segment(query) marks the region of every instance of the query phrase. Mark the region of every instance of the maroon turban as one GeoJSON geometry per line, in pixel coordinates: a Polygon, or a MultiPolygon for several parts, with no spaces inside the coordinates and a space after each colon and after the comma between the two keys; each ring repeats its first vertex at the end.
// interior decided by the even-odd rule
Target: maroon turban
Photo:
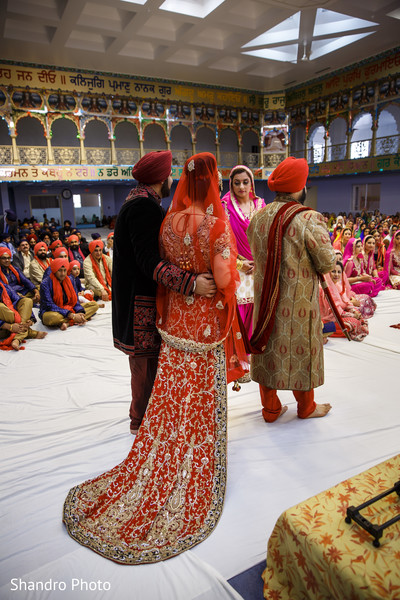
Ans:
{"type": "Polygon", "coordinates": [[[104,248],[104,244],[102,240],[96,239],[98,240],[94,240],[89,243],[89,252],[92,254],[96,247],[98,246],[102,249],[104,248]]]}
{"type": "Polygon", "coordinates": [[[68,259],[64,258],[57,258],[52,261],[52,262],[50,266],[51,271],[53,274],[57,272],[61,267],[65,266],[68,271],[69,263],[68,259]]]}
{"type": "Polygon", "coordinates": [[[297,159],[294,157],[288,157],[276,167],[269,177],[268,181],[268,185],[271,191],[279,192],[294,193],[300,191],[305,187],[309,171],[308,165],[306,159],[297,159]]]}
{"type": "Polygon", "coordinates": [[[160,151],[150,152],[143,156],[134,166],[132,172],[132,176],[139,182],[149,185],[164,182],[169,176],[171,172],[172,160],[172,152],[168,150],[166,151],[160,151]]]}

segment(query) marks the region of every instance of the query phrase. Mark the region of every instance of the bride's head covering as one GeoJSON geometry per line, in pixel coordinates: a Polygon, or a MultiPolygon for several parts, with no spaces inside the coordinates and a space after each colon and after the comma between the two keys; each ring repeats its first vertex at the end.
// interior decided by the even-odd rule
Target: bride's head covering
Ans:
{"type": "Polygon", "coordinates": [[[220,200],[219,187],[219,181],[217,163],[214,155],[207,152],[203,152],[190,157],[185,164],[170,207],[168,212],[177,212],[184,211],[191,207],[195,210],[198,209],[206,213],[225,220],[225,212],[220,200]]]}

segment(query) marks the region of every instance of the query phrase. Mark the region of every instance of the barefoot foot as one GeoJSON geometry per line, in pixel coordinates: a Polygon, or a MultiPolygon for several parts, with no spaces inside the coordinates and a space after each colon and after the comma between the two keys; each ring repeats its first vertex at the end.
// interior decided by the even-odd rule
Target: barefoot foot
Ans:
{"type": "Polygon", "coordinates": [[[322,417],[326,416],[331,409],[333,407],[328,403],[324,403],[326,404],[317,404],[315,410],[307,417],[305,418],[311,418],[322,417]]]}
{"type": "Polygon", "coordinates": [[[17,351],[20,349],[20,344],[19,340],[15,339],[13,339],[10,345],[11,345],[12,348],[17,351]]]}
{"type": "Polygon", "coordinates": [[[64,331],[68,328],[68,324],[66,323],[62,323],[60,327],[61,332],[62,331],[64,331]]]}
{"type": "Polygon", "coordinates": [[[37,339],[41,339],[45,338],[48,334],[47,332],[42,331],[38,331],[36,338],[37,339]]]}
{"type": "Polygon", "coordinates": [[[287,412],[288,408],[288,406],[287,405],[283,405],[281,409],[281,411],[278,418],[280,417],[287,412]]]}

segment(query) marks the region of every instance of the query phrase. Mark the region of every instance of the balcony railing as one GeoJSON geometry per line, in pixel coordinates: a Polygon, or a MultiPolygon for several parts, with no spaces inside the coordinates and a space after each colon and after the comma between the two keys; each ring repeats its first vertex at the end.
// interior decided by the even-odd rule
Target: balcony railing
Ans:
{"type": "MultiPolygon", "coordinates": [[[[111,148],[84,147],[85,159],[82,159],[82,151],[80,147],[60,147],[52,146],[53,163],[57,165],[76,165],[80,164],[95,165],[113,165],[111,148]]],[[[355,141],[350,143],[350,159],[356,159],[397,154],[400,150],[400,134],[376,138],[374,145],[371,139],[355,141]]],[[[37,165],[49,165],[49,151],[47,146],[17,146],[18,160],[11,145],[0,146],[0,165],[11,166],[18,164],[35,166],[37,165]]],[[[134,165],[140,158],[140,148],[115,148],[116,165],[134,165]]],[[[336,145],[327,145],[327,162],[345,160],[347,153],[347,144],[344,142],[336,145]]],[[[220,167],[225,168],[233,168],[239,161],[239,153],[235,151],[230,152],[219,151],[220,167]]],[[[324,162],[325,156],[325,148],[320,144],[308,149],[307,159],[310,164],[324,162]]],[[[263,153],[263,165],[267,168],[275,168],[285,157],[287,153],[263,153]]],[[[253,169],[260,168],[260,153],[254,153],[242,152],[242,163],[253,169]]],[[[174,166],[182,166],[193,151],[186,150],[172,150],[174,166]]],[[[290,155],[300,158],[304,158],[304,150],[290,151],[290,155]]],[[[215,147],[209,150],[215,154],[215,147]]],[[[145,152],[152,151],[146,147],[145,152]]]]}
{"type": "MultiPolygon", "coordinates": [[[[392,155],[398,153],[400,148],[400,134],[393,135],[376,138],[375,143],[375,152],[373,152],[372,138],[350,142],[350,159],[357,159],[377,156],[392,155]]],[[[346,159],[347,147],[347,143],[340,143],[342,144],[328,145],[327,150],[327,162],[337,161],[346,159]]],[[[324,162],[324,156],[325,150],[323,146],[319,145],[308,148],[308,155],[307,159],[310,164],[324,162]]],[[[291,155],[297,158],[304,158],[304,150],[290,152],[291,155]]]]}

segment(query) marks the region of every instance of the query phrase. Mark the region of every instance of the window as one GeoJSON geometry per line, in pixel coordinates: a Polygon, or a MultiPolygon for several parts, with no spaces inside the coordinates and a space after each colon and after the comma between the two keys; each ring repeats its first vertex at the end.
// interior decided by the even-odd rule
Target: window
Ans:
{"type": "Polygon", "coordinates": [[[376,209],[380,209],[380,183],[376,183],[372,184],[363,184],[353,185],[352,212],[359,212],[363,210],[369,211],[373,211],[376,209]]]}

